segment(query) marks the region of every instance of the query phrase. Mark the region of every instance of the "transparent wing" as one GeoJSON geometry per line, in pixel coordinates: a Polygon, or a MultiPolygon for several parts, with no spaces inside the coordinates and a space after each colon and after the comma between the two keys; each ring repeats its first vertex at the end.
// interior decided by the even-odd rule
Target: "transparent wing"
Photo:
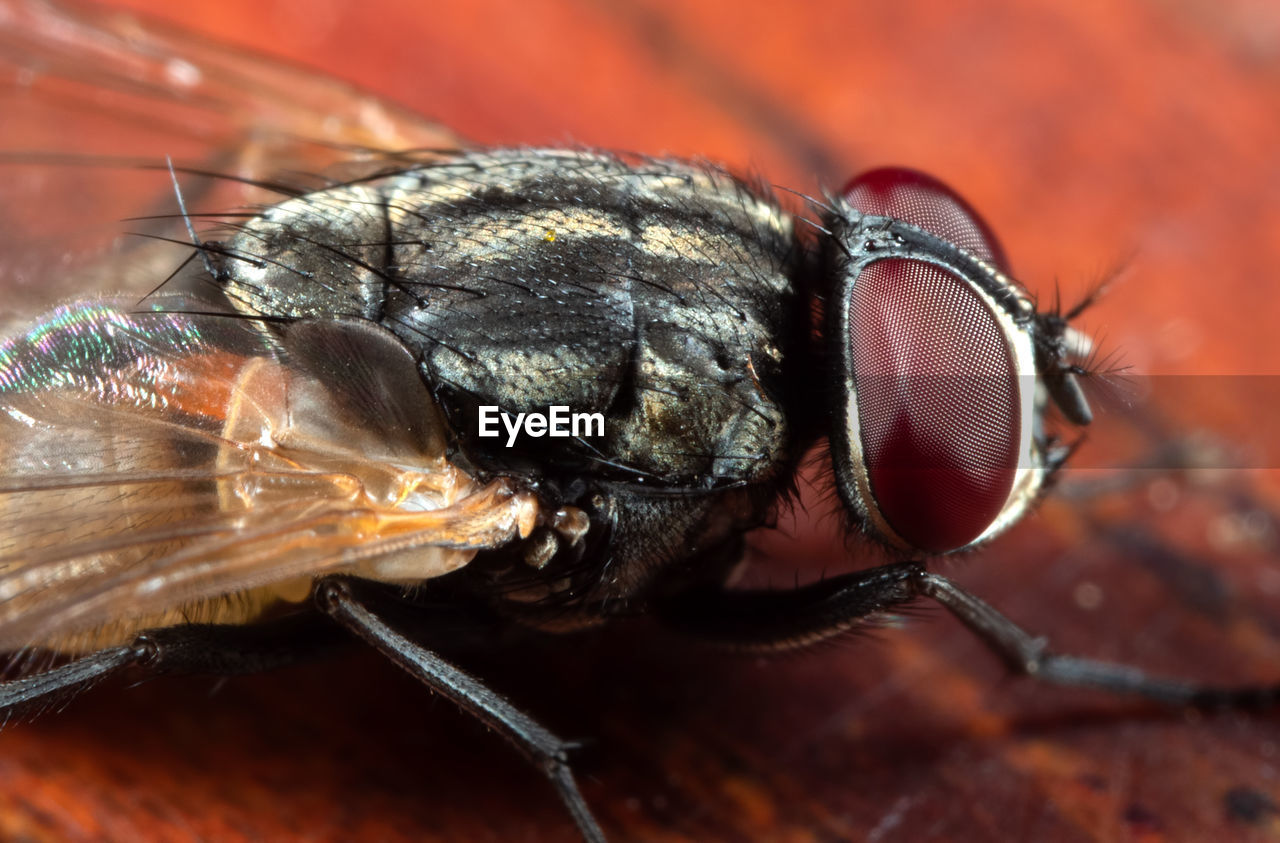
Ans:
{"type": "Polygon", "coordinates": [[[123,237],[126,218],[132,231],[183,238],[164,157],[174,158],[191,209],[225,211],[279,201],[281,192],[433,155],[431,150],[459,148],[463,141],[443,126],[330,77],[126,13],[89,4],[0,0],[0,285],[8,295],[8,311],[38,312],[52,302],[94,290],[147,292],[184,256],[155,242],[123,237]],[[128,261],[102,259],[125,253],[128,261]]]}
{"type": "Polygon", "coordinates": [[[335,570],[395,581],[432,577],[464,564],[477,547],[499,545],[528,525],[528,502],[499,485],[481,488],[443,460],[441,421],[403,349],[368,325],[301,323],[273,332],[258,323],[233,317],[176,313],[184,304],[151,299],[145,312],[132,305],[192,257],[165,162],[171,157],[196,225],[212,216],[221,224],[301,190],[423,160],[463,144],[451,130],[334,79],[133,15],[85,3],[0,0],[0,287],[6,295],[0,314],[0,650],[34,645],[88,646],[165,619],[224,619],[251,614],[279,597],[304,597],[311,577],[335,570]],[[83,301],[98,290],[131,294],[118,300],[83,301]],[[81,299],[26,324],[31,315],[70,298],[81,299]]]}
{"type": "Polygon", "coordinates": [[[167,302],[152,301],[147,312],[104,301],[63,306],[0,345],[0,651],[40,645],[72,650],[106,642],[170,619],[243,620],[278,598],[302,599],[316,575],[340,571],[389,582],[414,582],[453,571],[482,549],[528,535],[537,516],[534,498],[513,492],[502,480],[482,486],[445,460],[445,426],[406,349],[384,329],[362,322],[300,322],[281,327],[233,316],[174,313],[167,302]]]}

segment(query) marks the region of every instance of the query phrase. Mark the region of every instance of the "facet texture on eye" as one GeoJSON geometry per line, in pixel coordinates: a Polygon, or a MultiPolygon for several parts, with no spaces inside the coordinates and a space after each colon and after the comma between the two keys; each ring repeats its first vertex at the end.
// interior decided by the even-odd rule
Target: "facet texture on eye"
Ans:
{"type": "Polygon", "coordinates": [[[1014,482],[1021,426],[1016,368],[1003,332],[989,306],[971,286],[945,270],[920,260],[890,259],[870,264],[853,286],[849,303],[849,344],[857,402],[857,432],[873,500],[865,502],[876,508],[896,534],[913,548],[944,553],[964,546],[981,536],[1002,511],[1014,482]]]}

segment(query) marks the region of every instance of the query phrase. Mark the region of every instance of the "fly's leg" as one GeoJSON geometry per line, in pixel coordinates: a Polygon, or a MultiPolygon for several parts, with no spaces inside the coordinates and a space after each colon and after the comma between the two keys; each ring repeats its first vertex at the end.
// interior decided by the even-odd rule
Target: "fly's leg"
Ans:
{"type": "Polygon", "coordinates": [[[1280,704],[1280,686],[1216,687],[1191,682],[1153,677],[1134,667],[1053,653],[1044,638],[1029,634],[993,607],[940,576],[928,572],[920,562],[907,562],[844,575],[788,591],[762,591],[711,589],[689,592],[663,605],[661,612],[667,621],[680,628],[729,645],[759,650],[789,649],[835,636],[894,608],[924,597],[940,603],[980,638],[1015,673],[1055,684],[1095,688],[1114,693],[1140,695],[1166,704],[1202,707],[1256,708],[1280,704]]]}
{"type": "Polygon", "coordinates": [[[150,654],[146,645],[135,644],[108,648],[49,670],[0,683],[0,716],[6,722],[15,713],[34,706],[48,706],[66,700],[111,675],[146,660],[150,654]]]}
{"type": "Polygon", "coordinates": [[[685,591],[655,608],[667,623],[683,631],[730,647],[758,651],[779,651],[798,648],[839,635],[920,596],[915,583],[925,570],[919,563],[899,563],[825,579],[813,584],[789,590],[740,590],[711,586],[685,591]]]}
{"type": "Polygon", "coordinates": [[[142,632],[130,644],[104,649],[42,672],[0,683],[0,718],[7,718],[16,712],[30,708],[45,707],[63,702],[100,681],[134,666],[145,668],[153,673],[204,673],[228,675],[266,671],[318,655],[343,641],[328,624],[316,624],[316,617],[299,616],[251,626],[196,624],[168,627],[142,632]]]}
{"type": "Polygon", "coordinates": [[[355,596],[347,582],[339,579],[325,579],[317,583],[313,596],[321,610],[424,684],[499,733],[546,775],[570,813],[584,839],[590,843],[604,843],[605,837],[578,788],[568,761],[571,744],[559,738],[473,677],[455,667],[422,645],[407,638],[386,624],[359,598],[355,596]]]}
{"type": "Polygon", "coordinates": [[[1280,701],[1280,685],[1232,687],[1220,687],[1150,676],[1135,667],[1054,653],[1048,649],[1046,638],[1032,636],[993,607],[940,576],[922,572],[918,587],[922,595],[933,599],[945,607],[982,640],[1013,672],[1054,684],[1096,688],[1114,693],[1139,695],[1170,705],[1185,705],[1203,708],[1258,708],[1272,706],[1280,701]]]}

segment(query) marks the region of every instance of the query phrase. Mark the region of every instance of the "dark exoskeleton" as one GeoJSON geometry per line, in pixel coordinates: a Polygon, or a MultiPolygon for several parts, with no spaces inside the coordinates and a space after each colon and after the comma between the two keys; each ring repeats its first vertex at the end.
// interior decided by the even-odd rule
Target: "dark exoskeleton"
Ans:
{"type": "MultiPolygon", "coordinates": [[[[779,649],[825,639],[921,597],[938,601],[989,644],[1013,670],[1052,682],[1146,695],[1172,704],[1267,703],[1274,689],[1222,690],[1150,678],[1132,668],[1057,655],[988,605],[926,569],[927,557],[973,548],[1018,520],[1066,455],[1045,432],[1042,417],[1051,404],[1076,425],[1090,420],[1077,383],[1080,339],[1057,313],[1042,313],[1009,277],[1002,251],[976,214],[939,182],[907,170],[874,170],[820,208],[812,235],[767,192],[708,166],[571,151],[499,150],[468,154],[291,198],[250,220],[221,242],[203,244],[206,264],[191,263],[181,281],[192,297],[273,333],[295,322],[373,323],[409,350],[428,393],[447,419],[449,461],[479,478],[504,477],[537,497],[544,511],[586,515],[576,531],[543,524],[524,539],[485,551],[461,570],[405,592],[347,577],[320,577],[313,588],[315,607],[500,731],[548,774],[587,840],[604,839],[570,774],[566,744],[390,622],[434,591],[466,593],[502,621],[555,630],[577,628],[622,615],[649,613],[698,636],[742,647],[779,649]],[[743,554],[745,532],[771,522],[806,450],[821,437],[829,438],[837,487],[854,526],[902,560],[789,590],[748,592],[723,586],[743,554]],[[602,436],[493,438],[479,435],[481,407],[517,416],[559,406],[604,416],[602,436]]],[[[283,659],[279,622],[247,627],[173,626],[0,687],[0,708],[22,705],[138,662],[160,670],[238,671],[265,668],[283,659]]]]}

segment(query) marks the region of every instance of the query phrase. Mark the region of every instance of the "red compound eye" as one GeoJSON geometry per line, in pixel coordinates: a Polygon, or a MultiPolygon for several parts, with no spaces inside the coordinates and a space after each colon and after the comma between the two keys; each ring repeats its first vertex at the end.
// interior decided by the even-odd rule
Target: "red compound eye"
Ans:
{"type": "MultiPolygon", "coordinates": [[[[910,547],[938,553],[961,548],[981,536],[1005,508],[1015,478],[1021,433],[1019,378],[1006,326],[974,286],[953,273],[921,260],[894,258],[871,263],[847,289],[849,355],[856,395],[856,427],[850,418],[846,435],[858,437],[871,500],[864,499],[910,547]]],[[[932,178],[910,170],[881,169],[856,179],[846,189],[846,199],[862,213],[897,217],[927,231],[1003,268],[1004,256],[986,226],[958,195],[932,178]]]]}
{"type": "Polygon", "coordinates": [[[997,239],[987,225],[968,203],[947,186],[932,176],[911,169],[887,167],[869,171],[849,182],[843,190],[844,199],[853,207],[864,214],[891,217],[908,222],[943,239],[1008,272],[1005,255],[997,239]]]}

